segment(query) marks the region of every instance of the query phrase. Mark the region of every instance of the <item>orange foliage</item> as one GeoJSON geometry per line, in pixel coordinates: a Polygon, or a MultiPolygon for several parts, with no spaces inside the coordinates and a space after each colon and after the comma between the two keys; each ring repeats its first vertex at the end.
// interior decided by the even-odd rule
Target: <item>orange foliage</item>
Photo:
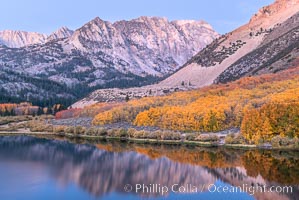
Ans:
{"type": "Polygon", "coordinates": [[[37,106],[32,106],[32,104],[27,102],[23,102],[19,104],[14,104],[8,103],[0,104],[0,116],[4,116],[19,115],[30,115],[37,114],[39,107],[37,106]]]}
{"type": "Polygon", "coordinates": [[[249,110],[245,113],[243,121],[242,120],[241,131],[245,138],[256,143],[270,141],[273,137],[278,135],[283,136],[287,136],[291,138],[295,137],[299,137],[299,102],[290,102],[285,101],[284,103],[280,102],[270,102],[264,105],[260,108],[249,110]]]}
{"type": "Polygon", "coordinates": [[[55,114],[55,119],[64,119],[77,117],[79,114],[79,112],[83,109],[74,108],[72,109],[64,110],[60,111],[55,114]]]}
{"type": "Polygon", "coordinates": [[[241,157],[242,163],[246,169],[247,175],[255,177],[259,175],[265,178],[269,181],[285,184],[298,184],[299,176],[298,169],[299,171],[298,164],[298,159],[288,157],[284,157],[280,155],[273,156],[270,151],[259,152],[261,151],[248,151],[241,157]]]}
{"type": "MultiPolygon", "coordinates": [[[[275,74],[262,75],[258,77],[247,77],[228,84],[213,85],[196,90],[183,92],[177,92],[167,96],[151,97],[144,98],[127,102],[100,113],[93,119],[93,124],[97,125],[124,121],[132,123],[139,126],[156,126],[165,129],[169,129],[185,131],[218,131],[233,127],[240,127],[243,119],[252,123],[250,126],[246,124],[242,125],[242,130],[246,129],[247,139],[258,141],[263,134],[262,139],[270,138],[277,130],[272,126],[273,122],[272,118],[267,119],[257,111],[254,110],[270,103],[274,104],[299,102],[299,68],[295,68],[275,74]],[[261,117],[260,121],[255,119],[261,117]]],[[[293,110],[291,115],[296,115],[298,110],[293,110]]],[[[291,125],[288,129],[294,129],[291,125]]]]}
{"type": "Polygon", "coordinates": [[[17,107],[17,104],[3,103],[5,104],[0,104],[0,114],[2,113],[9,112],[13,112],[11,111],[17,107]]]}
{"type": "Polygon", "coordinates": [[[143,145],[116,143],[105,143],[96,145],[98,148],[113,152],[129,152],[134,151],[147,156],[152,159],[157,159],[162,157],[166,157],[171,160],[177,162],[213,168],[222,168],[231,169],[235,167],[244,167],[248,176],[251,177],[256,177],[260,175],[267,180],[285,184],[298,184],[299,176],[299,167],[298,163],[299,159],[297,153],[292,153],[284,152],[285,156],[280,153],[282,152],[253,150],[244,151],[228,149],[215,149],[195,148],[189,149],[189,148],[174,146],[176,147],[166,146],[155,146],[155,147],[143,145]]]}

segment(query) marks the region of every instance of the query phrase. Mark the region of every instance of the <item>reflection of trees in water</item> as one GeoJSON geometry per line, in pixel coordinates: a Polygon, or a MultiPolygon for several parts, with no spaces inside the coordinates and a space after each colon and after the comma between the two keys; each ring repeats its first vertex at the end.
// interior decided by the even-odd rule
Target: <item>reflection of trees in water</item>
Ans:
{"type": "MultiPolygon", "coordinates": [[[[243,167],[238,167],[234,168],[233,167],[229,168],[221,168],[211,169],[211,173],[223,181],[228,183],[236,187],[244,188],[243,187],[243,185],[249,186],[247,188],[251,186],[261,186],[266,185],[266,187],[277,186],[283,186],[286,184],[280,184],[276,182],[272,182],[268,180],[263,178],[261,175],[253,176],[248,175],[246,169],[243,167]]],[[[293,186],[293,192],[291,193],[286,193],[264,192],[256,192],[254,193],[254,197],[258,200],[271,200],[269,199],[277,200],[275,199],[284,200],[297,200],[299,195],[299,189],[298,185],[294,185],[296,186],[293,186]]]]}
{"type": "Polygon", "coordinates": [[[194,185],[210,184],[216,180],[204,167],[182,164],[178,162],[173,162],[166,158],[161,158],[153,160],[144,155],[133,152],[109,152],[101,150],[89,145],[77,145],[62,141],[57,141],[24,137],[15,138],[0,139],[0,159],[8,159],[32,161],[39,161],[50,167],[52,175],[62,183],[74,182],[91,193],[98,196],[111,192],[124,192],[124,186],[127,184],[143,184],[147,185],[152,184],[159,184],[170,187],[174,184],[185,185],[190,184],[194,185]]]}
{"type": "MultiPolygon", "coordinates": [[[[132,145],[121,146],[116,143],[108,143],[106,144],[97,145],[99,148],[115,152],[121,152],[121,148],[124,151],[135,151],[146,155],[152,158],[166,157],[177,162],[202,166],[210,168],[219,168],[234,169],[239,166],[246,169],[245,173],[249,176],[254,177],[260,175],[266,180],[283,184],[299,184],[299,152],[276,151],[264,150],[237,150],[221,148],[188,148],[176,146],[168,146],[132,145]]],[[[232,176],[238,175],[236,174],[232,176]]]]}
{"type": "MultiPolygon", "coordinates": [[[[254,196],[258,199],[296,199],[295,196],[299,196],[298,183],[299,185],[299,165],[297,164],[299,160],[299,153],[297,152],[276,151],[262,150],[237,150],[221,148],[196,148],[188,149],[184,147],[172,146],[155,146],[155,147],[148,145],[127,145],[127,147],[121,147],[126,151],[132,150],[152,157],[153,153],[155,158],[165,156],[172,160],[177,162],[193,164],[206,167],[209,173],[213,174],[214,177],[235,186],[240,186],[244,184],[250,185],[255,184],[273,186],[282,184],[285,185],[298,185],[293,187],[294,191],[292,194],[280,195],[277,193],[258,193],[254,196]]],[[[97,146],[111,151],[115,149],[119,152],[120,150],[120,146],[116,144],[108,144],[102,145],[97,146]]]]}
{"type": "MultiPolygon", "coordinates": [[[[1,137],[0,142],[0,159],[7,159],[33,161],[38,161],[43,163],[49,167],[53,176],[62,183],[74,182],[94,195],[100,196],[112,192],[123,192],[123,188],[125,184],[130,184],[134,185],[138,183],[148,185],[153,183],[168,186],[175,184],[185,185],[189,184],[196,185],[213,183],[216,179],[220,179],[234,186],[238,186],[244,183],[249,184],[298,184],[299,180],[299,170],[296,164],[299,160],[298,153],[284,155],[280,152],[260,151],[252,151],[212,148],[188,148],[176,146],[164,146],[134,145],[118,143],[104,143],[94,146],[82,144],[72,144],[65,141],[50,140],[27,137],[1,137]]],[[[257,194],[258,199],[271,198],[277,198],[276,194],[257,194]]],[[[292,199],[292,197],[283,195],[281,198],[292,199]]],[[[299,194],[297,189],[294,194],[299,194]]]]}
{"type": "MultiPolygon", "coordinates": [[[[247,171],[247,175],[255,177],[260,174],[263,178],[264,176],[268,181],[277,182],[281,184],[299,184],[299,158],[293,157],[283,156],[279,154],[279,152],[261,151],[259,152],[256,151],[252,152],[246,152],[242,157],[243,164],[247,171]]],[[[295,152],[290,152],[293,153],[295,152]]]]}

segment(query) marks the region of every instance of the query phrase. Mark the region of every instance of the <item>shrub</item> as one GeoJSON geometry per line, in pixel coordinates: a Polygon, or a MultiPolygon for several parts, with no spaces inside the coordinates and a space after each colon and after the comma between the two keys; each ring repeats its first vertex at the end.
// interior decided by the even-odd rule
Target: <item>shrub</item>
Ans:
{"type": "Polygon", "coordinates": [[[30,124],[30,131],[33,132],[53,132],[53,126],[51,125],[40,123],[36,123],[34,124],[30,124]]]}
{"type": "Polygon", "coordinates": [[[54,127],[53,126],[53,125],[48,124],[47,126],[46,124],[45,131],[48,132],[53,132],[54,127]]]}
{"type": "Polygon", "coordinates": [[[246,140],[243,135],[239,134],[234,138],[234,142],[233,140],[234,144],[245,144],[246,142],[246,140]]]}
{"type": "Polygon", "coordinates": [[[119,136],[122,137],[127,137],[128,135],[128,133],[126,129],[120,129],[119,132],[119,136]]]}
{"type": "Polygon", "coordinates": [[[102,128],[98,128],[96,134],[100,136],[106,136],[108,134],[106,129],[102,128]]]}
{"type": "Polygon", "coordinates": [[[162,134],[161,138],[163,139],[161,140],[180,140],[181,138],[181,134],[179,133],[168,131],[164,131],[162,134]]]}
{"type": "Polygon", "coordinates": [[[156,130],[158,131],[151,132],[149,133],[148,138],[151,139],[155,139],[160,140],[162,136],[162,131],[156,130]]]}
{"type": "Polygon", "coordinates": [[[81,126],[76,126],[74,129],[74,134],[77,135],[81,135],[85,134],[86,130],[86,128],[81,126]]]}
{"type": "Polygon", "coordinates": [[[292,139],[293,141],[293,147],[298,148],[299,148],[299,139],[296,137],[292,139]]]}
{"type": "Polygon", "coordinates": [[[217,142],[219,141],[219,137],[217,135],[209,134],[202,134],[195,138],[195,141],[208,142],[217,142]]]}
{"type": "Polygon", "coordinates": [[[228,134],[225,139],[225,143],[228,144],[245,144],[245,138],[240,134],[237,135],[233,134],[228,134]]]}
{"type": "Polygon", "coordinates": [[[148,134],[150,133],[144,130],[140,130],[142,131],[136,131],[133,135],[134,138],[143,139],[144,139],[148,138],[150,134],[148,134]]]}
{"type": "Polygon", "coordinates": [[[134,137],[134,135],[137,130],[132,128],[129,128],[127,131],[129,137],[134,137]]]}
{"type": "Polygon", "coordinates": [[[8,123],[8,128],[5,129],[4,127],[4,130],[13,130],[14,131],[22,128],[26,128],[27,127],[27,123],[10,123],[9,125],[8,123]]]}
{"type": "Polygon", "coordinates": [[[77,117],[82,110],[83,109],[75,108],[71,108],[73,109],[64,110],[60,111],[55,114],[55,119],[64,119],[73,118],[77,117]]]}
{"type": "Polygon", "coordinates": [[[294,147],[298,148],[299,146],[299,140],[298,138],[294,138],[284,137],[277,135],[279,136],[276,136],[271,139],[271,143],[273,147],[294,147]]]}
{"type": "Polygon", "coordinates": [[[225,138],[225,143],[228,144],[233,144],[234,136],[235,138],[234,134],[228,134],[225,138]]]}
{"type": "Polygon", "coordinates": [[[30,127],[30,131],[32,132],[36,132],[43,131],[42,128],[44,127],[40,124],[34,124],[36,125],[30,124],[29,127],[30,127]]]}
{"type": "Polygon", "coordinates": [[[109,133],[107,134],[112,137],[127,137],[128,135],[127,130],[122,128],[118,128],[120,129],[116,129],[108,130],[109,133]]]}
{"type": "Polygon", "coordinates": [[[97,129],[94,127],[92,127],[86,130],[86,135],[90,135],[91,136],[97,135],[97,129]]]}
{"type": "Polygon", "coordinates": [[[65,128],[64,132],[67,133],[73,134],[74,132],[74,127],[70,126],[69,127],[65,127],[65,128]]]}
{"type": "Polygon", "coordinates": [[[8,124],[14,122],[28,121],[32,119],[32,116],[10,116],[8,117],[0,117],[0,125],[3,125],[8,124]]]}
{"type": "Polygon", "coordinates": [[[108,129],[107,132],[107,136],[112,137],[114,137],[115,133],[115,129],[108,129]]]}
{"type": "Polygon", "coordinates": [[[64,133],[65,127],[66,126],[54,126],[53,128],[53,132],[56,133],[64,133]]]}
{"type": "Polygon", "coordinates": [[[187,135],[186,133],[185,139],[189,141],[195,141],[195,139],[201,134],[199,133],[188,133],[187,135]]]}
{"type": "Polygon", "coordinates": [[[18,127],[14,125],[10,125],[12,126],[4,127],[0,127],[0,131],[17,131],[18,129],[18,127]]]}

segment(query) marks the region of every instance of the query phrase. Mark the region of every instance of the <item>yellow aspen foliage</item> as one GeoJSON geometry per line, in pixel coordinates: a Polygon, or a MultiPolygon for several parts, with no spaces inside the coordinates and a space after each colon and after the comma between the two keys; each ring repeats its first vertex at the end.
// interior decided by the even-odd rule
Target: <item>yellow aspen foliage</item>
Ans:
{"type": "Polygon", "coordinates": [[[261,134],[264,140],[270,140],[273,136],[273,129],[270,123],[268,118],[266,116],[265,118],[261,128],[261,134]]]}
{"type": "Polygon", "coordinates": [[[154,97],[147,97],[109,106],[105,105],[105,110],[99,110],[98,114],[94,117],[93,124],[106,124],[118,122],[127,122],[139,126],[155,126],[164,129],[168,129],[184,131],[210,131],[214,132],[236,127],[240,128],[242,133],[247,140],[253,143],[258,143],[262,141],[268,141],[276,135],[280,135],[290,137],[299,137],[299,108],[298,104],[299,100],[299,68],[296,68],[269,75],[269,74],[256,77],[247,77],[228,84],[211,85],[200,89],[190,91],[178,92],[169,95],[154,97]]]}
{"type": "Polygon", "coordinates": [[[299,116],[299,102],[293,103],[294,102],[289,103],[285,102],[286,103],[276,102],[268,102],[261,107],[256,109],[250,110],[246,112],[242,121],[241,130],[242,133],[245,138],[256,143],[260,140],[266,141],[270,141],[273,137],[278,135],[290,137],[298,137],[299,127],[299,122],[298,124],[299,116]]]}
{"type": "Polygon", "coordinates": [[[225,118],[225,116],[223,112],[217,111],[212,111],[212,110],[210,111],[204,115],[203,119],[203,123],[204,131],[211,132],[219,131],[219,130],[223,129],[225,118]]]}

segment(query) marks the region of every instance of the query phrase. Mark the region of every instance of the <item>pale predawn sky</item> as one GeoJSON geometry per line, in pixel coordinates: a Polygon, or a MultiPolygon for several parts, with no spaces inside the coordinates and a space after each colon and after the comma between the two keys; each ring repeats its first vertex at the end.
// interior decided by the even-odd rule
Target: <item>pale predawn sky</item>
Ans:
{"type": "Polygon", "coordinates": [[[97,16],[104,20],[113,22],[120,20],[128,20],[136,18],[140,16],[154,16],[165,17],[171,20],[185,19],[204,20],[212,25],[215,30],[220,33],[225,33],[230,31],[247,22],[254,13],[261,7],[272,3],[275,0],[23,0],[1,0],[0,23],[0,30],[24,30],[44,33],[48,34],[62,26],[66,26],[74,30],[80,27],[84,24],[97,16]]]}

